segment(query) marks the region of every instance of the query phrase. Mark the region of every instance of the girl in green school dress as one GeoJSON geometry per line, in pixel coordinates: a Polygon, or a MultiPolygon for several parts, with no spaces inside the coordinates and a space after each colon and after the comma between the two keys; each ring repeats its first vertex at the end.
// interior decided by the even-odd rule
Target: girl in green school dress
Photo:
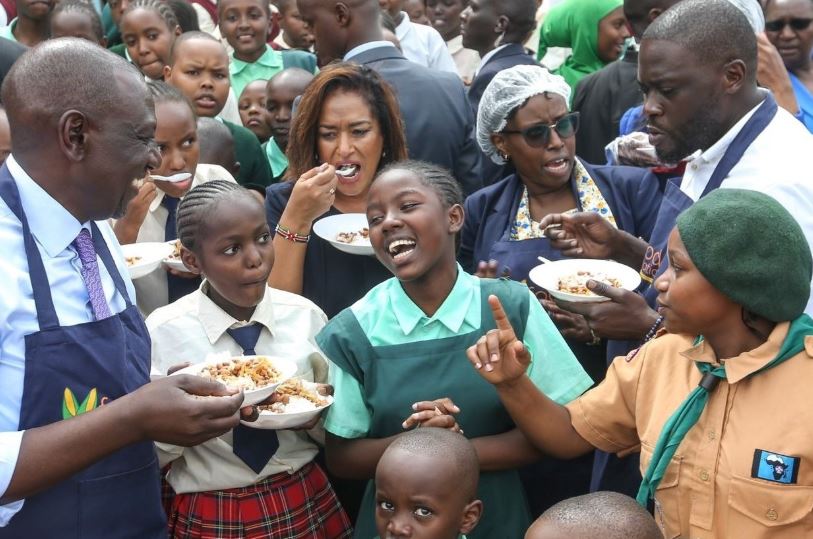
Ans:
{"type": "MultiPolygon", "coordinates": [[[[528,288],[507,280],[480,279],[464,272],[456,262],[456,240],[464,219],[462,191],[456,181],[446,171],[417,161],[392,164],[371,185],[367,208],[370,237],[376,256],[394,275],[334,318],[317,337],[318,344],[338,368],[331,370],[336,399],[326,419],[326,453],[328,465],[336,476],[372,480],[378,460],[396,435],[414,426],[438,426],[462,431],[475,445],[482,473],[478,495],[485,507],[483,519],[471,538],[521,537],[531,522],[516,469],[540,457],[509,418],[494,389],[470,369],[465,350],[495,325],[486,299],[492,294],[499,297],[533,358],[528,373],[540,389],[554,392],[556,401],[566,403],[585,391],[592,383],[528,288]]],[[[378,508],[370,481],[356,525],[355,537],[367,539],[375,535],[374,513],[378,508]]],[[[417,508],[423,518],[432,518],[431,510],[417,508]]]]}

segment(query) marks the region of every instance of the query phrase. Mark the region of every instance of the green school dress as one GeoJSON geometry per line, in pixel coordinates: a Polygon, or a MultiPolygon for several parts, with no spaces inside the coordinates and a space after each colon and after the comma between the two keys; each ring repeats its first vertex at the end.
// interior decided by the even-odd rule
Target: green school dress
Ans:
{"type": "MultiPolygon", "coordinates": [[[[558,401],[568,402],[589,388],[591,381],[563,341],[555,327],[525,286],[506,280],[478,279],[459,270],[458,278],[450,295],[432,318],[426,317],[404,292],[397,280],[391,279],[376,287],[355,305],[336,316],[316,338],[325,355],[338,367],[331,376],[335,389],[335,402],[326,419],[325,428],[335,435],[346,438],[384,438],[403,432],[401,424],[412,412],[411,405],[418,401],[449,397],[461,408],[457,419],[468,438],[475,438],[503,433],[514,428],[514,424],[501,403],[495,389],[478,374],[466,357],[466,349],[495,325],[486,299],[491,293],[499,296],[517,334],[531,350],[533,361],[528,374],[539,387],[558,401]],[[448,336],[436,338],[421,338],[432,334],[448,336]]],[[[473,539],[515,538],[523,536],[531,522],[518,471],[481,472],[478,494],[485,508],[481,522],[469,537],[473,539]]],[[[374,484],[369,481],[353,537],[367,539],[376,535],[374,516],[374,484]]]]}
{"type": "Polygon", "coordinates": [[[318,72],[315,55],[304,51],[295,50],[277,51],[266,44],[266,49],[262,56],[254,62],[246,62],[236,58],[232,55],[229,68],[231,81],[235,96],[239,99],[245,87],[250,83],[256,80],[268,80],[281,71],[291,67],[298,67],[315,74],[318,72]]]}
{"type": "Polygon", "coordinates": [[[272,176],[272,183],[276,183],[283,180],[284,175],[289,165],[287,157],[272,137],[265,143],[262,146],[269,164],[272,176]]]}

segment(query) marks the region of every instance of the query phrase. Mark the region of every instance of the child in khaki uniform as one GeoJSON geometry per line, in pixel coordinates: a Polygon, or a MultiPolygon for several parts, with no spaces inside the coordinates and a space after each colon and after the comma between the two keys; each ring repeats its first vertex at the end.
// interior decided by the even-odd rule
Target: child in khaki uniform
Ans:
{"type": "Polygon", "coordinates": [[[800,226],[777,201],[759,192],[721,188],[703,198],[679,217],[669,239],[669,268],[655,283],[666,332],[626,357],[616,358],[602,384],[565,406],[557,405],[537,390],[524,373],[528,354],[515,336],[496,297],[491,302],[498,328],[469,350],[468,357],[482,376],[495,385],[503,402],[520,429],[539,448],[562,459],[582,454],[595,447],[620,454],[640,451],[643,480],[637,501],[644,505],[654,496],[656,520],[667,538],[700,537],[796,538],[804,536],[813,524],[813,445],[813,412],[807,399],[813,366],[813,322],[803,311],[810,295],[811,253],[800,226]]]}

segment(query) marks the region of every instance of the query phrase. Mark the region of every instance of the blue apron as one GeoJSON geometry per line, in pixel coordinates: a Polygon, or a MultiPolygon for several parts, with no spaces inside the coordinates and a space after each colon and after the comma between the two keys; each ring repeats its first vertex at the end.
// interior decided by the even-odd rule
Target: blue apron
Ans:
{"type": "MultiPolygon", "coordinates": [[[[680,189],[680,178],[672,178],[667,183],[666,189],[641,270],[642,279],[651,285],[642,292],[651,308],[655,308],[658,292],[653,285],[655,279],[666,270],[666,249],[669,237],[679,214],[690,207],[695,202],[680,189]]],[[[736,165],[753,142],[759,136],[775,117],[778,107],[772,95],[768,93],[763,102],[730,144],[701,195],[701,198],[718,188],[736,165]]],[[[613,455],[597,451],[594,466],[591,490],[614,490],[635,497],[640,483],[640,470],[637,463],[638,454],[620,460],[613,455]]],[[[616,357],[626,355],[631,350],[640,345],[640,342],[622,341],[609,341],[608,346],[608,363],[616,357]]]]}
{"type": "MultiPolygon", "coordinates": [[[[40,331],[25,336],[25,374],[19,426],[20,430],[44,426],[95,408],[135,390],[149,381],[150,344],[149,335],[137,308],[131,304],[126,287],[99,229],[91,222],[92,236],[95,248],[127,305],[125,311],[105,319],[61,328],[53,303],[49,283],[42,260],[21,205],[18,188],[5,165],[0,170],[0,196],[22,223],[25,248],[40,331]]],[[[0,539],[43,538],[167,538],[166,518],[160,503],[160,484],[154,445],[150,442],[142,442],[124,448],[49,489],[26,499],[22,508],[0,532],[0,539]]],[[[67,451],[83,451],[82,446],[63,449],[67,451]]]]}

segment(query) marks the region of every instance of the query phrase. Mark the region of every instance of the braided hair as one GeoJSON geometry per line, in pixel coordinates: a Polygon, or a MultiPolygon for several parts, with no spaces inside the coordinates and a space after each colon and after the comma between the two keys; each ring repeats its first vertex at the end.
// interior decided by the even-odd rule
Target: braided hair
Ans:
{"type": "Polygon", "coordinates": [[[254,195],[248,190],[233,182],[222,180],[214,180],[200,185],[194,188],[185,195],[179,204],[177,210],[177,235],[183,246],[194,252],[199,246],[199,237],[202,227],[205,223],[208,216],[212,214],[220,203],[233,198],[244,196],[256,202],[254,195]]]}
{"type": "Polygon", "coordinates": [[[164,103],[182,103],[188,106],[194,118],[197,122],[197,117],[195,109],[187,97],[181,91],[165,82],[161,81],[150,81],[146,84],[155,104],[164,103]]]}
{"type": "Polygon", "coordinates": [[[105,36],[101,20],[98,14],[90,3],[85,0],[63,0],[56,5],[51,14],[51,19],[54,19],[59,13],[76,14],[84,15],[89,18],[93,32],[97,39],[101,41],[105,36]]]}
{"type": "Polygon", "coordinates": [[[463,205],[464,201],[464,195],[461,187],[459,183],[449,171],[442,167],[422,161],[412,160],[405,160],[390,164],[381,171],[378,176],[396,170],[401,170],[409,172],[416,176],[423,185],[432,189],[436,192],[442,203],[444,208],[448,209],[455,205],[463,205]]]}
{"type": "Polygon", "coordinates": [[[127,8],[124,12],[123,16],[138,9],[143,9],[157,13],[165,22],[170,32],[174,32],[177,27],[179,27],[179,22],[177,17],[171,6],[165,0],[134,0],[127,8]]]}

